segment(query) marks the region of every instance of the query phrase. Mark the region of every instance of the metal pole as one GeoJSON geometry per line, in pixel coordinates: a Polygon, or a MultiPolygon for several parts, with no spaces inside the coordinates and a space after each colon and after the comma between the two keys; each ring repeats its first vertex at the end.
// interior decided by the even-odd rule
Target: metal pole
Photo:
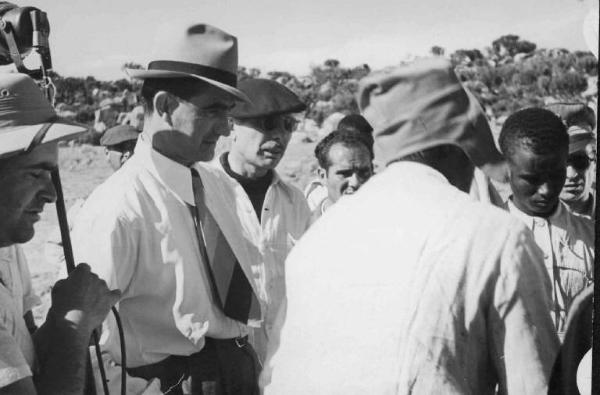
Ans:
{"type": "MultiPolygon", "coordinates": [[[[57,213],[63,248],[65,261],[68,273],[71,273],[75,268],[74,256],[70,237],[70,233],[61,181],[58,167],[56,167],[51,174],[57,197],[56,203],[57,213]]],[[[88,348],[86,368],[86,373],[85,394],[96,395],[95,380],[92,369],[91,360],[91,355],[88,348]]],[[[109,395],[107,383],[104,370],[102,358],[98,357],[98,362],[102,378],[103,388],[106,395],[109,395]]],[[[95,329],[92,336],[98,355],[100,355],[99,336],[95,329]]]]}

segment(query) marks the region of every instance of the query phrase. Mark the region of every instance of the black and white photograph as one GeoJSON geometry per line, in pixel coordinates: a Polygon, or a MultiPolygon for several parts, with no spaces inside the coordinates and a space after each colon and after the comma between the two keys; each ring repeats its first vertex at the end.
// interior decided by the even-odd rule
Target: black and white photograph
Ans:
{"type": "Polygon", "coordinates": [[[596,256],[599,0],[369,0],[253,0],[0,0],[0,395],[583,395],[600,394],[600,292],[595,290],[596,256]]]}

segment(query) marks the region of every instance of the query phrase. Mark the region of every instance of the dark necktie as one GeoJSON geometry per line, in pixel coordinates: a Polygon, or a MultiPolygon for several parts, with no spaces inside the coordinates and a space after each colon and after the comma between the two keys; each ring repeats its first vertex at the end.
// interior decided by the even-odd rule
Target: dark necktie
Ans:
{"type": "Polygon", "coordinates": [[[211,290],[215,301],[227,316],[243,323],[247,323],[251,308],[253,299],[258,303],[248,280],[238,261],[232,251],[230,246],[204,202],[204,191],[200,177],[195,169],[191,169],[192,177],[192,184],[196,206],[192,210],[201,254],[208,273],[211,290]],[[208,229],[218,232],[211,261],[208,252],[205,234],[208,229]]]}

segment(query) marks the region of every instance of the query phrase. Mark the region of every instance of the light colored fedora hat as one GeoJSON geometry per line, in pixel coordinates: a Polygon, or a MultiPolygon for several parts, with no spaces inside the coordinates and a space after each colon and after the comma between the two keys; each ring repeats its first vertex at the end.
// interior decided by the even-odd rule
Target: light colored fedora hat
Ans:
{"type": "Polygon", "coordinates": [[[75,124],[59,117],[33,79],[24,74],[8,73],[0,75],[0,158],[3,158],[28,152],[36,146],[53,141],[57,141],[72,138],[87,131],[87,127],[75,124]]]}
{"type": "Polygon", "coordinates": [[[229,93],[239,100],[249,101],[246,95],[237,89],[237,75],[238,59],[237,38],[213,26],[206,24],[188,24],[170,23],[159,28],[154,44],[151,60],[146,70],[140,69],[124,69],[130,77],[137,79],[195,77],[229,93]]]}

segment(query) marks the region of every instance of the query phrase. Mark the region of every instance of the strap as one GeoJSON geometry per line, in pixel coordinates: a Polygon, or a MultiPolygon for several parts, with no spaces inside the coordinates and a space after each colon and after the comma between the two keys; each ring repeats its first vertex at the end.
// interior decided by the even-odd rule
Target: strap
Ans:
{"type": "Polygon", "coordinates": [[[25,153],[29,153],[30,152],[36,147],[41,144],[44,138],[49,130],[53,124],[54,123],[48,122],[50,123],[44,123],[43,125],[38,131],[33,138],[31,142],[27,148],[26,147],[25,153]]]}

